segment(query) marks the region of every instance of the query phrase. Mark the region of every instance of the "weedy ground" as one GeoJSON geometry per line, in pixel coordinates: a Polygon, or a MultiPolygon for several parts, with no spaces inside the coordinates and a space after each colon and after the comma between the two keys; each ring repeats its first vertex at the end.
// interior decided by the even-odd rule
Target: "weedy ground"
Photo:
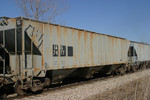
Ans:
{"type": "Polygon", "coordinates": [[[101,94],[97,94],[87,99],[90,100],[150,100],[150,76],[146,76],[140,79],[135,80],[128,83],[115,88],[110,90],[108,90],[101,94]]]}

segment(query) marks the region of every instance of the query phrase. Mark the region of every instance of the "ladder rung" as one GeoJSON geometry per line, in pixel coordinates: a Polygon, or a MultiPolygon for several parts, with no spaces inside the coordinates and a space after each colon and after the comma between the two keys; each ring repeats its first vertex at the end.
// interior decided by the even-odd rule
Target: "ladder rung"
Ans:
{"type": "Polygon", "coordinates": [[[2,57],[0,55],[0,61],[3,61],[2,57]]]}

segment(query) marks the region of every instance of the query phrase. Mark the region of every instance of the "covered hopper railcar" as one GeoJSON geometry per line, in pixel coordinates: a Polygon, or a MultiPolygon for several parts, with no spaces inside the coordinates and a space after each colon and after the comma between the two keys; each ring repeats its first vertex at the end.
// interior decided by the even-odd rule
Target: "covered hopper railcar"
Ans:
{"type": "Polygon", "coordinates": [[[39,91],[48,86],[52,84],[55,84],[60,82],[67,77],[72,77],[76,76],[80,77],[89,78],[93,76],[96,73],[104,74],[111,73],[123,74],[124,72],[132,70],[144,65],[148,65],[150,58],[150,46],[148,45],[130,41],[123,38],[116,37],[84,30],[69,27],[43,22],[21,17],[13,18],[1,17],[0,22],[0,82],[1,86],[8,86],[5,84],[13,84],[16,92],[20,95],[22,95],[29,90],[35,92],[39,91]]]}

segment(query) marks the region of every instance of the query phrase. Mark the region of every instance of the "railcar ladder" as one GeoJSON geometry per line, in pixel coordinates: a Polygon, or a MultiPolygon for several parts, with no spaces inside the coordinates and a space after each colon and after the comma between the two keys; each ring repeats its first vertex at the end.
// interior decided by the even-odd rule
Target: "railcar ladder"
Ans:
{"type": "Polygon", "coordinates": [[[3,67],[2,65],[3,69],[3,73],[4,77],[6,73],[5,72],[5,68],[6,70],[5,65],[5,49],[3,45],[1,43],[0,45],[0,49],[4,49],[3,56],[4,54],[4,59],[1,55],[0,57],[0,61],[4,62],[3,63],[3,67]]]}
{"type": "Polygon", "coordinates": [[[5,59],[2,58],[2,56],[0,56],[0,61],[3,62],[3,67],[2,65],[3,72],[4,77],[5,75],[5,59]]]}

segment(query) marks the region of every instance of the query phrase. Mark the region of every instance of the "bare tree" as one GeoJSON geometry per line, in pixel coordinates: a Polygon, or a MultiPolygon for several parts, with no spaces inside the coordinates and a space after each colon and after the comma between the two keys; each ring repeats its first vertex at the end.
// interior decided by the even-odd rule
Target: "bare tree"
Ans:
{"type": "Polygon", "coordinates": [[[66,9],[66,4],[65,4],[66,2],[62,0],[16,0],[16,1],[20,8],[22,13],[23,13],[25,17],[32,18],[37,20],[41,20],[50,22],[54,21],[54,18],[58,15],[65,11],[66,9]]]}

